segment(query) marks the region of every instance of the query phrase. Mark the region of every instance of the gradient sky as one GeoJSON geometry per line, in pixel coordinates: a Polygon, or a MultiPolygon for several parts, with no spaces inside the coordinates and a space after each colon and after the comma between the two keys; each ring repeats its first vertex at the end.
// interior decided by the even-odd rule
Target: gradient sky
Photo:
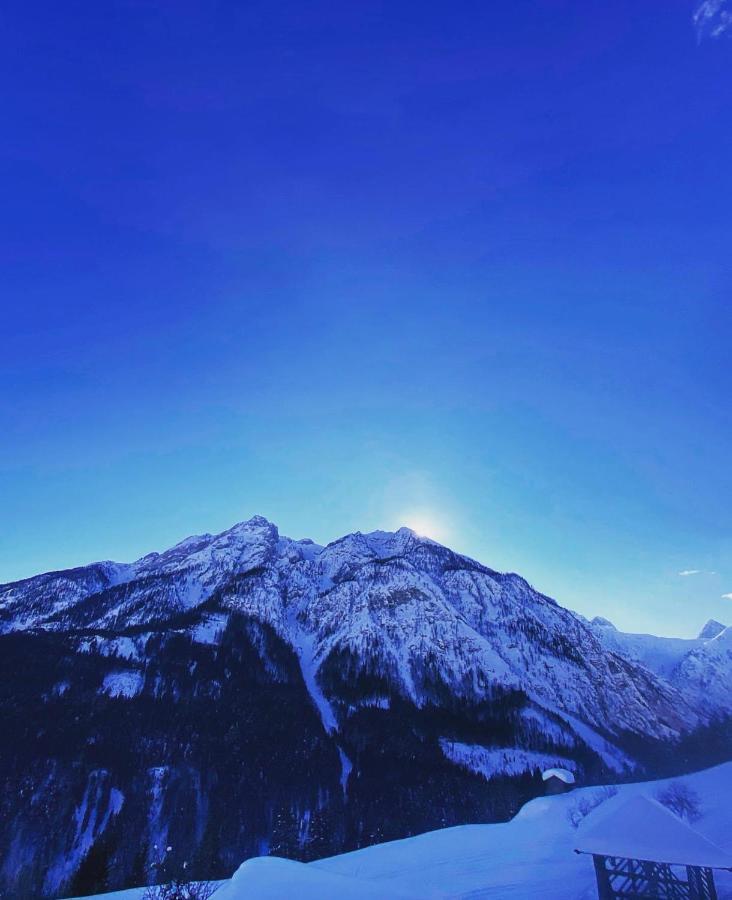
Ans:
{"type": "Polygon", "coordinates": [[[732,532],[732,39],[697,36],[687,0],[518,0],[512,3],[360,2],[10,2],[0,12],[2,354],[0,358],[0,582],[103,558],[129,560],[194,533],[219,530],[259,512],[276,522],[284,534],[327,541],[349,531],[414,524],[495,568],[520,572],[540,589],[587,615],[603,614],[625,629],[692,636],[710,616],[732,623],[732,532]]]}

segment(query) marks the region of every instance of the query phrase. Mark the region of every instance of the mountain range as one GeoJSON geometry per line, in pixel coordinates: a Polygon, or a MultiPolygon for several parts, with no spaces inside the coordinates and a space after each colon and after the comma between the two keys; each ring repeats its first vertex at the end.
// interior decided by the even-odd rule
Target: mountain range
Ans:
{"type": "Polygon", "coordinates": [[[584,784],[682,768],[724,749],[732,706],[732,629],[710,621],[695,640],[624,634],[602,617],[589,621],[539,592],[517,574],[502,574],[409,530],[350,534],[325,546],[283,537],[269,520],[257,517],[216,535],[197,535],[130,564],[102,562],[0,586],[0,710],[7,725],[0,739],[1,796],[0,885],[6,896],[56,896],[143,883],[153,877],[157,846],[172,845],[169,861],[203,877],[225,877],[247,856],[270,853],[308,859],[446,825],[508,818],[523,801],[542,791],[540,771],[552,764],[571,769],[584,784]]]}

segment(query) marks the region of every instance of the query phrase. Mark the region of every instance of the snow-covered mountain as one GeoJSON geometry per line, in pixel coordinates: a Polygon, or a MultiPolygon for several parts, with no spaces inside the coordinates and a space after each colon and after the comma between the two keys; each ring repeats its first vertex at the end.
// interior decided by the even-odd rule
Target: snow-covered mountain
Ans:
{"type": "Polygon", "coordinates": [[[502,574],[407,530],[351,534],[324,547],[283,537],[272,523],[258,516],[219,534],[196,536],[132,563],[104,562],[0,586],[0,748],[0,861],[0,891],[11,897],[144,883],[157,846],[167,844],[202,877],[225,877],[245,857],[273,852],[307,859],[458,822],[504,819],[541,788],[540,769],[549,764],[571,769],[582,783],[626,777],[634,768],[686,767],[703,754],[688,736],[708,728],[713,715],[729,712],[729,629],[688,642],[621,634],[605,621],[588,622],[535,590],[517,574],[502,574]]]}
{"type": "Polygon", "coordinates": [[[606,649],[638,662],[664,679],[678,690],[700,710],[711,716],[732,709],[732,629],[714,620],[708,620],[695,640],[619,632],[607,619],[596,617],[590,624],[606,649]]]}
{"type": "Polygon", "coordinates": [[[700,721],[684,690],[684,679],[662,680],[672,674],[671,661],[705,644],[625,635],[606,628],[589,626],[514,574],[500,574],[405,528],[393,533],[351,534],[324,547],[281,537],[274,525],[259,516],[219,534],[190,537],[163,553],[153,553],[131,564],[101,563],[0,587],[0,620],[4,631],[37,629],[110,635],[169,624],[185,613],[192,634],[206,633],[206,624],[215,621],[222,630],[228,613],[237,612],[267,624],[297,652],[306,682],[329,730],[337,728],[338,691],[323,691],[319,674],[322,669],[337,681],[343,666],[382,680],[384,685],[421,705],[442,688],[459,697],[486,698],[496,686],[526,691],[531,700],[552,713],[567,713],[612,734],[623,731],[668,738],[700,721]]]}
{"type": "Polygon", "coordinates": [[[701,646],[693,648],[679,663],[672,676],[672,681],[682,686],[688,695],[693,694],[699,698],[703,706],[712,711],[728,710],[732,704],[732,627],[728,627],[706,641],[701,646]]]}
{"type": "Polygon", "coordinates": [[[703,640],[708,640],[717,637],[721,632],[725,630],[725,625],[714,619],[709,619],[703,627],[698,635],[698,639],[703,640]]]}

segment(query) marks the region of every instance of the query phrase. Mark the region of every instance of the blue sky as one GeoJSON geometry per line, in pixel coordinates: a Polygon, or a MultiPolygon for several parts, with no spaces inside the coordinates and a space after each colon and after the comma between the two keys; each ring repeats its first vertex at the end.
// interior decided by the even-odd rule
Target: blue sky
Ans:
{"type": "Polygon", "coordinates": [[[562,603],[633,629],[690,636],[711,616],[732,623],[731,426],[732,246],[732,38],[707,26],[699,38],[686,0],[480,3],[77,2],[25,4],[10,1],[2,11],[0,177],[3,352],[0,358],[0,582],[101,558],[130,559],[196,532],[216,531],[259,512],[277,522],[283,533],[326,541],[352,530],[415,524],[496,568],[515,570],[562,603]]]}

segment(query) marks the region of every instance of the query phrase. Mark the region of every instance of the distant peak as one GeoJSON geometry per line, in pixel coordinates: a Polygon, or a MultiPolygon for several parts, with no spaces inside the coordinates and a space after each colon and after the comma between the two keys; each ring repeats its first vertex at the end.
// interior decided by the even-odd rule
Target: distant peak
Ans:
{"type": "Polygon", "coordinates": [[[242,523],[243,526],[262,527],[274,527],[272,523],[265,517],[260,515],[256,515],[242,523]]]}
{"type": "Polygon", "coordinates": [[[255,515],[249,519],[235,524],[231,528],[227,529],[224,533],[248,532],[262,530],[273,531],[277,532],[277,527],[266,518],[260,515],[255,515]]]}
{"type": "Polygon", "coordinates": [[[606,618],[599,616],[597,616],[592,619],[591,624],[597,627],[605,628],[610,630],[617,631],[616,627],[611,621],[606,618]]]}
{"type": "Polygon", "coordinates": [[[698,636],[699,639],[708,640],[714,639],[725,630],[726,626],[714,619],[709,619],[700,632],[698,636]]]}

